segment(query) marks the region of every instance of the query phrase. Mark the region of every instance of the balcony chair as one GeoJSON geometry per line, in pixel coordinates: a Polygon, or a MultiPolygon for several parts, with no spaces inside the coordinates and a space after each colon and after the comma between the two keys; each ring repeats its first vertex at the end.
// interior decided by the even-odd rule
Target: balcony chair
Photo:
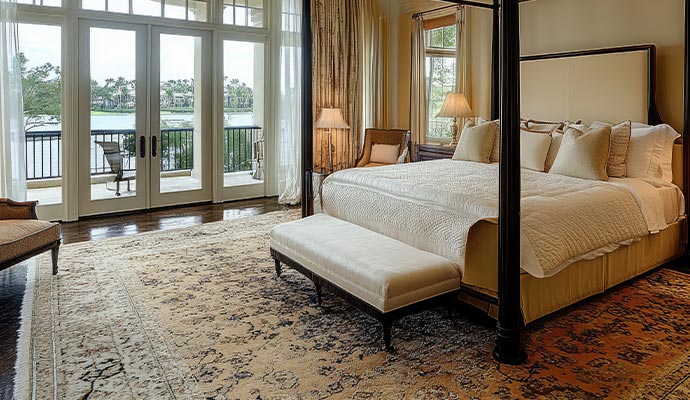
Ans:
{"type": "MultiPolygon", "coordinates": [[[[105,141],[95,141],[96,144],[100,146],[109,165],[111,173],[115,175],[113,182],[116,183],[116,196],[120,196],[120,182],[125,181],[127,182],[127,192],[131,192],[130,181],[136,177],[134,176],[124,176],[124,170],[123,166],[124,162],[124,153],[121,151],[119,142],[105,141]]],[[[113,190],[108,187],[108,183],[106,181],[106,189],[113,190]]]]}
{"type": "Polygon", "coordinates": [[[37,202],[16,202],[0,197],[0,271],[51,249],[52,261],[52,272],[54,276],[58,271],[58,254],[61,241],[60,224],[37,220],[36,211],[37,202]]]}
{"type": "Polygon", "coordinates": [[[378,129],[370,128],[365,131],[364,144],[361,157],[356,163],[356,167],[373,167],[406,162],[409,157],[410,135],[409,130],[391,129],[378,129]],[[373,146],[377,144],[390,145],[399,145],[398,154],[395,160],[391,159],[386,162],[381,162],[381,160],[371,160],[373,146]]]}

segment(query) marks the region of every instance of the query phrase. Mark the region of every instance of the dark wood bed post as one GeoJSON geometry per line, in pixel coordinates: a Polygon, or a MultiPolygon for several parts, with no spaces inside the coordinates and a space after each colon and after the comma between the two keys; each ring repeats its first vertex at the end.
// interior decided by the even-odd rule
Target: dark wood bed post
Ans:
{"type": "Polygon", "coordinates": [[[302,128],[302,175],[303,179],[302,186],[301,200],[302,218],[306,217],[314,214],[313,201],[313,182],[312,178],[313,166],[313,111],[312,86],[313,82],[312,71],[312,46],[311,11],[311,0],[302,0],[302,14],[301,23],[302,35],[301,39],[302,49],[302,110],[301,114],[302,128]]]}
{"type": "MultiPolygon", "coordinates": [[[[685,17],[684,50],[684,116],[683,139],[683,191],[685,198],[685,205],[686,215],[690,214],[690,68],[689,64],[690,50],[690,0],[685,0],[685,17]]],[[[686,255],[690,254],[686,245],[686,255]]],[[[688,227],[690,230],[690,223],[688,227]]]]}
{"type": "Polygon", "coordinates": [[[501,129],[500,142],[499,188],[498,291],[499,316],[497,326],[497,342],[493,358],[502,363],[517,365],[522,363],[527,359],[521,341],[520,272],[521,167],[520,162],[520,60],[519,25],[519,0],[502,0],[500,10],[500,81],[501,93],[500,125],[501,129]]]}
{"type": "Polygon", "coordinates": [[[492,69],[491,92],[491,120],[499,119],[500,115],[500,71],[499,67],[500,57],[500,0],[494,0],[494,7],[492,11],[493,15],[492,38],[492,69]]]}

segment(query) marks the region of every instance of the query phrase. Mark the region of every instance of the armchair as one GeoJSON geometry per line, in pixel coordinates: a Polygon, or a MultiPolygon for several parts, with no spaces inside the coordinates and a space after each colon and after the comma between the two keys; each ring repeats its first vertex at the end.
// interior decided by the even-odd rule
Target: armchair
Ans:
{"type": "Polygon", "coordinates": [[[398,158],[410,154],[409,148],[410,142],[410,134],[409,130],[391,129],[376,129],[370,128],[365,131],[364,144],[361,157],[356,162],[356,167],[372,167],[392,164],[394,163],[389,163],[371,162],[371,153],[374,144],[396,145],[400,145],[398,154],[398,158]]]}
{"type": "Polygon", "coordinates": [[[0,198],[0,271],[49,250],[52,256],[52,271],[53,275],[57,274],[58,268],[58,254],[61,241],[60,224],[37,220],[36,211],[37,202],[16,202],[8,199],[0,198]]]}

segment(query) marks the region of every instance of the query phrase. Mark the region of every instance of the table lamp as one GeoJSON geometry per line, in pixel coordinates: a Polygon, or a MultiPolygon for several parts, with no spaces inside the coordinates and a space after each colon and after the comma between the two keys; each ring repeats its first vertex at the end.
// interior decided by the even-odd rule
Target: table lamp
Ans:
{"type": "Polygon", "coordinates": [[[342,112],[340,108],[323,108],[321,111],[321,115],[314,125],[314,128],[319,129],[328,129],[328,153],[329,173],[333,172],[332,151],[332,139],[331,135],[332,129],[349,129],[350,127],[344,120],[342,112]]]}
{"type": "Polygon", "coordinates": [[[448,93],[441,108],[436,117],[449,118],[453,118],[452,133],[452,145],[458,145],[458,131],[457,118],[466,118],[473,117],[473,113],[470,107],[467,99],[464,94],[458,93],[448,93]]]}

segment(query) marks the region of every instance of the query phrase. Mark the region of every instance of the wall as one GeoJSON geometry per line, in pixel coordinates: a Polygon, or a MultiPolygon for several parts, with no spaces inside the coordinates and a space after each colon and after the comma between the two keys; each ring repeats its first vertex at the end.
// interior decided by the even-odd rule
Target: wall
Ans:
{"type": "MultiPolygon", "coordinates": [[[[683,126],[683,50],[684,2],[675,0],[535,0],[521,5],[521,51],[523,55],[648,43],[655,43],[658,48],[658,88],[657,101],[662,118],[680,132],[683,126]]],[[[472,94],[470,101],[475,114],[486,117],[490,116],[491,54],[491,11],[473,9],[470,13],[472,94]]],[[[400,127],[408,127],[409,113],[410,13],[400,15],[398,43],[398,105],[394,121],[400,127]]]]}

